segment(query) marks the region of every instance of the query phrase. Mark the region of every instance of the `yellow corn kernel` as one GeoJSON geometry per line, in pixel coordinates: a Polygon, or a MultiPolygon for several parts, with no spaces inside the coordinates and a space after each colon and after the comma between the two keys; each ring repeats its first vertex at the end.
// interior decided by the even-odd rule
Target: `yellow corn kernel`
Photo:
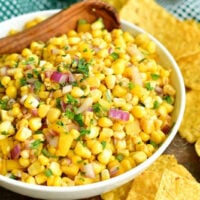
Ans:
{"type": "Polygon", "coordinates": [[[109,110],[111,108],[111,104],[107,101],[103,99],[101,99],[100,98],[99,103],[105,110],[109,110]]]}
{"type": "Polygon", "coordinates": [[[114,74],[119,75],[119,74],[123,74],[125,69],[125,65],[126,67],[125,62],[123,59],[118,59],[112,64],[111,68],[112,67],[114,74]]]}
{"type": "Polygon", "coordinates": [[[61,186],[62,182],[62,178],[59,176],[54,175],[47,178],[47,185],[50,186],[61,186]]]}
{"type": "Polygon", "coordinates": [[[154,121],[153,119],[145,118],[141,118],[140,124],[142,129],[145,133],[150,134],[151,133],[155,130],[154,121]]]}
{"type": "Polygon", "coordinates": [[[143,88],[143,87],[139,85],[135,85],[131,90],[131,92],[133,95],[138,97],[139,98],[143,97],[146,93],[145,88],[143,88]]]}
{"type": "Polygon", "coordinates": [[[74,186],[75,184],[73,180],[67,177],[63,177],[62,180],[62,186],[74,186]]]}
{"type": "Polygon", "coordinates": [[[99,101],[102,95],[102,94],[101,90],[97,89],[93,89],[90,94],[91,97],[94,103],[99,101]]]}
{"type": "Polygon", "coordinates": [[[157,144],[159,144],[164,141],[165,137],[166,137],[164,133],[163,132],[158,130],[159,131],[153,131],[150,136],[150,140],[156,143],[157,144]]]}
{"type": "Polygon", "coordinates": [[[107,128],[112,126],[113,124],[112,120],[108,119],[110,118],[105,117],[101,117],[98,121],[98,125],[104,128],[107,128]]]}
{"type": "Polygon", "coordinates": [[[101,171],[105,169],[105,165],[97,161],[93,161],[92,163],[93,169],[95,174],[99,174],[101,171]]]}
{"type": "Polygon", "coordinates": [[[108,139],[112,137],[114,133],[112,129],[110,128],[103,128],[101,132],[100,131],[99,139],[101,142],[104,141],[110,140],[108,139]]]}
{"type": "Polygon", "coordinates": [[[59,163],[55,162],[51,162],[49,166],[49,168],[52,172],[53,174],[57,176],[61,176],[62,173],[59,163]]]}
{"type": "Polygon", "coordinates": [[[18,128],[28,127],[28,120],[27,119],[23,119],[17,123],[17,128],[20,129],[18,128]]]}
{"type": "Polygon", "coordinates": [[[123,98],[113,98],[113,103],[115,107],[122,107],[126,105],[126,100],[123,98]]]}
{"type": "Polygon", "coordinates": [[[112,94],[116,97],[122,97],[126,95],[127,91],[127,89],[119,85],[115,85],[115,88],[114,86],[112,94]]]}
{"type": "Polygon", "coordinates": [[[81,40],[81,38],[79,37],[69,37],[68,40],[69,45],[73,45],[78,44],[81,40]]]}
{"type": "Polygon", "coordinates": [[[21,111],[19,107],[13,107],[12,110],[11,114],[12,112],[12,116],[17,117],[21,112],[21,111]]]}
{"type": "Polygon", "coordinates": [[[116,81],[116,76],[112,75],[108,75],[105,77],[105,81],[107,88],[112,89],[114,88],[116,81]]]}
{"type": "Polygon", "coordinates": [[[106,180],[110,179],[110,174],[108,170],[109,169],[104,169],[103,171],[102,169],[101,176],[101,180],[106,180]]]}
{"type": "Polygon", "coordinates": [[[132,112],[133,116],[140,119],[141,118],[145,116],[146,112],[144,107],[139,105],[137,105],[132,108],[132,112]]]}
{"type": "Polygon", "coordinates": [[[144,132],[142,132],[141,131],[140,136],[143,142],[147,142],[150,138],[150,135],[144,132]]]}
{"type": "Polygon", "coordinates": [[[36,183],[40,185],[44,184],[47,180],[47,176],[43,173],[41,173],[37,175],[36,174],[35,179],[36,183]]]}
{"type": "Polygon", "coordinates": [[[14,86],[8,86],[6,89],[6,95],[11,98],[16,98],[17,94],[17,88],[14,86]]]}
{"type": "Polygon", "coordinates": [[[38,96],[42,99],[47,99],[48,98],[50,93],[47,91],[39,91],[39,92],[38,96]]]}
{"type": "Polygon", "coordinates": [[[73,87],[71,91],[71,95],[76,98],[82,97],[84,95],[84,91],[80,88],[75,86],[76,87],[73,87]]]}
{"type": "Polygon", "coordinates": [[[110,160],[112,155],[112,151],[109,149],[104,149],[98,156],[98,160],[102,163],[106,165],[106,163],[107,165],[110,160]]]}
{"type": "Polygon", "coordinates": [[[68,167],[67,165],[61,166],[61,168],[63,172],[64,173],[68,176],[76,176],[78,174],[79,170],[79,166],[76,164],[72,164],[74,163],[70,164],[68,167]]]}
{"type": "Polygon", "coordinates": [[[6,160],[6,170],[9,171],[17,169],[22,169],[23,167],[19,164],[18,160],[6,160]]]}
{"type": "Polygon", "coordinates": [[[23,157],[19,158],[19,164],[23,167],[28,167],[30,163],[29,159],[27,158],[21,158],[23,157]]]}
{"type": "Polygon", "coordinates": [[[100,151],[101,153],[103,149],[102,145],[99,141],[95,140],[89,140],[88,142],[87,140],[87,145],[90,149],[92,153],[92,154],[96,155],[100,153],[100,151]]]}
{"type": "Polygon", "coordinates": [[[37,117],[32,117],[34,118],[30,118],[29,121],[29,126],[32,131],[36,131],[40,129],[42,126],[41,118],[37,117]]]}
{"type": "Polygon", "coordinates": [[[41,118],[47,117],[46,116],[50,108],[50,105],[42,104],[40,104],[38,110],[38,116],[41,118]]]}
{"type": "Polygon", "coordinates": [[[58,148],[56,154],[59,156],[66,156],[72,144],[74,138],[73,137],[70,133],[60,133],[58,143],[58,148]]]}
{"type": "Polygon", "coordinates": [[[42,154],[41,153],[38,157],[39,162],[44,166],[48,164],[49,164],[49,158],[48,158],[42,154]]]}
{"type": "Polygon", "coordinates": [[[97,138],[99,134],[100,128],[95,126],[91,126],[90,130],[90,134],[87,134],[85,137],[85,139],[90,139],[97,138]]]}
{"type": "Polygon", "coordinates": [[[121,165],[124,170],[124,171],[128,171],[128,170],[132,169],[132,167],[131,163],[129,159],[124,159],[121,161],[121,165]]]}
{"type": "Polygon", "coordinates": [[[8,87],[7,86],[11,79],[9,76],[4,76],[3,78],[2,76],[1,83],[4,87],[8,87]]]}
{"type": "Polygon", "coordinates": [[[7,135],[8,136],[14,134],[15,131],[13,126],[11,122],[11,121],[6,120],[6,121],[1,122],[0,125],[0,136],[6,136],[7,135]]]}
{"type": "Polygon", "coordinates": [[[138,152],[134,152],[133,157],[133,158],[137,164],[139,164],[143,162],[147,159],[147,155],[142,151],[136,151],[138,152]]]}
{"type": "Polygon", "coordinates": [[[32,132],[29,128],[25,127],[21,127],[17,132],[15,136],[15,139],[22,142],[29,138],[32,134],[32,132]]]}
{"type": "Polygon", "coordinates": [[[75,178],[75,185],[81,185],[90,184],[94,182],[94,179],[92,178],[88,178],[82,175],[78,174],[75,178]]]}
{"type": "Polygon", "coordinates": [[[61,113],[61,111],[57,108],[50,108],[47,113],[47,118],[48,122],[52,123],[56,121],[56,119],[57,121],[59,117],[61,113]]]}
{"type": "Polygon", "coordinates": [[[90,150],[80,142],[77,142],[76,146],[75,147],[74,152],[78,155],[84,158],[90,158],[91,156],[92,155],[90,150]]]}
{"type": "Polygon", "coordinates": [[[99,88],[101,83],[99,78],[98,78],[95,76],[90,76],[92,77],[88,77],[84,82],[85,83],[91,87],[91,88],[95,88],[93,87],[98,88],[99,88]]]}
{"type": "Polygon", "coordinates": [[[97,88],[103,92],[105,92],[107,89],[105,85],[101,84],[100,84],[99,88],[97,88]]]}
{"type": "Polygon", "coordinates": [[[41,165],[41,164],[39,161],[35,161],[35,162],[31,164],[28,168],[28,173],[32,176],[34,176],[43,172],[44,170],[45,169],[43,165],[41,165]]]}
{"type": "Polygon", "coordinates": [[[36,182],[35,183],[35,178],[31,176],[28,176],[25,181],[27,183],[31,184],[35,184],[36,182]]]}
{"type": "Polygon", "coordinates": [[[30,49],[26,48],[24,49],[23,49],[21,54],[22,54],[23,57],[27,57],[31,55],[32,55],[32,51],[30,49]]]}
{"type": "Polygon", "coordinates": [[[91,28],[91,25],[88,23],[81,23],[79,24],[78,24],[77,28],[77,32],[80,32],[78,33],[83,32],[89,32],[91,28]]]}
{"type": "Polygon", "coordinates": [[[22,158],[29,158],[29,150],[22,150],[20,154],[22,158]]]}
{"type": "Polygon", "coordinates": [[[24,104],[25,107],[31,109],[36,108],[39,104],[38,98],[37,100],[34,96],[30,95],[27,95],[29,96],[25,99],[24,104]]]}

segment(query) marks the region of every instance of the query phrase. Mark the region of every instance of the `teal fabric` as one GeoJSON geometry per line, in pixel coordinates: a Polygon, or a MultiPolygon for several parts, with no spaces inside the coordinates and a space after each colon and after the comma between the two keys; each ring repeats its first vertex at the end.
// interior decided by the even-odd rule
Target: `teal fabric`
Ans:
{"type": "MultiPolygon", "coordinates": [[[[71,4],[76,2],[79,0],[0,0],[0,21],[3,21],[10,18],[23,14],[41,10],[55,9],[60,8],[60,9],[65,8],[71,4]]],[[[200,0],[157,0],[158,3],[164,7],[170,12],[180,19],[194,19],[198,21],[200,21],[200,0]]]]}

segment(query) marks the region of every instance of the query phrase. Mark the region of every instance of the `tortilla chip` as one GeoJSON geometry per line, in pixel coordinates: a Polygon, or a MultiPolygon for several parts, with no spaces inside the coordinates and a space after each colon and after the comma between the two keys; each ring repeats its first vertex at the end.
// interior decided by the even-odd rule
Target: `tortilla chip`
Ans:
{"type": "Polygon", "coordinates": [[[200,90],[200,57],[200,53],[198,53],[193,55],[192,55],[178,60],[177,62],[182,72],[186,87],[192,89],[196,90],[200,90]]]}
{"type": "Polygon", "coordinates": [[[200,91],[194,90],[187,92],[186,97],[186,106],[185,111],[181,125],[179,129],[179,134],[184,138],[190,143],[194,143],[199,137],[200,139],[200,119],[198,116],[200,112],[200,100],[199,95],[200,97],[200,91]]]}
{"type": "Polygon", "coordinates": [[[119,11],[123,6],[124,5],[125,5],[128,0],[103,0],[106,2],[110,4],[114,7],[117,8],[115,9],[119,11]]]}
{"type": "Polygon", "coordinates": [[[183,166],[177,163],[177,161],[174,155],[167,155],[167,154],[159,157],[156,162],[152,164],[149,168],[140,175],[135,178],[133,182],[130,190],[126,199],[127,200],[131,200],[135,199],[140,200],[154,200],[156,194],[158,189],[160,186],[161,179],[163,174],[165,170],[166,169],[170,170],[189,180],[195,180],[194,178],[188,170],[183,166]]]}
{"type": "Polygon", "coordinates": [[[190,199],[195,200],[199,200],[200,198],[200,185],[198,182],[190,180],[181,176],[178,174],[170,170],[166,169],[163,173],[162,177],[158,190],[156,194],[155,200],[188,200],[190,199]]]}
{"type": "Polygon", "coordinates": [[[131,187],[131,183],[130,182],[125,184],[124,185],[109,192],[102,194],[101,197],[103,200],[125,200],[128,193],[131,187]]]}
{"type": "Polygon", "coordinates": [[[131,22],[141,27],[153,35],[164,44],[176,59],[190,55],[200,52],[200,30],[196,24],[190,23],[186,23],[177,19],[154,1],[152,0],[129,0],[123,8],[119,12],[121,18],[131,22]]]}

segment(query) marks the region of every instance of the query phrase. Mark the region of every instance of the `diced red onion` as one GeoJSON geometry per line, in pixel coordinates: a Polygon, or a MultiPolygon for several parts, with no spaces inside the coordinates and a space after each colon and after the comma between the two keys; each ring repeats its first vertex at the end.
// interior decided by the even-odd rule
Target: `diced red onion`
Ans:
{"type": "Polygon", "coordinates": [[[32,109],[32,111],[31,112],[33,116],[37,116],[38,114],[38,110],[36,109],[32,109]]]}
{"type": "Polygon", "coordinates": [[[54,71],[51,76],[50,79],[55,82],[62,84],[66,83],[68,80],[68,75],[60,72],[54,71]]]}
{"type": "Polygon", "coordinates": [[[115,166],[113,167],[109,170],[109,172],[111,177],[116,175],[119,170],[119,166],[115,166]]]}
{"type": "Polygon", "coordinates": [[[11,159],[18,159],[20,155],[21,150],[20,149],[20,145],[18,144],[16,145],[12,148],[10,154],[11,152],[11,159]]]}
{"type": "Polygon", "coordinates": [[[130,116],[131,115],[127,112],[122,110],[114,109],[110,109],[109,112],[109,117],[114,119],[117,120],[128,121],[130,116]]]}
{"type": "Polygon", "coordinates": [[[56,136],[49,139],[49,144],[54,147],[57,147],[58,143],[58,136],[56,136]]]}
{"type": "Polygon", "coordinates": [[[83,166],[83,171],[85,172],[85,176],[89,178],[95,178],[95,173],[94,172],[93,165],[90,163],[87,164],[83,166]]]}
{"type": "Polygon", "coordinates": [[[60,104],[62,111],[65,112],[66,110],[67,104],[63,101],[61,101],[60,104]]]}

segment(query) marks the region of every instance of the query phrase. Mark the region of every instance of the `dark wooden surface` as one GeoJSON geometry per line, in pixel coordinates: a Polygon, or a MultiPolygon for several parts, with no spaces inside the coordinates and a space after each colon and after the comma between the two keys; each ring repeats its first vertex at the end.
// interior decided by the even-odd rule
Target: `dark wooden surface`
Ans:
{"type": "MultiPolygon", "coordinates": [[[[188,143],[184,140],[177,134],[177,135],[170,146],[168,148],[165,153],[174,154],[180,163],[184,165],[193,175],[197,180],[198,181],[200,182],[200,172],[199,174],[200,168],[200,159],[196,154],[194,149],[194,145],[188,143]]],[[[32,198],[28,197],[17,194],[5,189],[0,187],[0,199],[3,200],[35,200],[32,198]]],[[[100,197],[94,197],[89,199],[87,200],[100,200],[100,197]]]]}

